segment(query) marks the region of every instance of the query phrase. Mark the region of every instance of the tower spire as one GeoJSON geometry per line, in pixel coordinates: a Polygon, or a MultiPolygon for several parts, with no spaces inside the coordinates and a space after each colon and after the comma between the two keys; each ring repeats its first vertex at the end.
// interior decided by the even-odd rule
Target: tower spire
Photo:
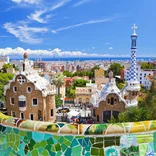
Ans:
{"type": "Polygon", "coordinates": [[[137,28],[135,24],[134,24],[132,28],[133,30],[133,34],[131,36],[132,43],[131,44],[131,62],[130,67],[129,80],[130,82],[130,80],[135,81],[137,80],[136,75],[136,53],[137,49],[136,44],[137,37],[136,30],[137,28]]]}

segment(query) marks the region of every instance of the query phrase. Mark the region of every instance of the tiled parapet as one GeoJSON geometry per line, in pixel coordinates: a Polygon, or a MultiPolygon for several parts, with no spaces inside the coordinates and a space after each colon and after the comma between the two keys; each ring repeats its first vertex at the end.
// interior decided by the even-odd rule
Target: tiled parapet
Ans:
{"type": "Polygon", "coordinates": [[[133,135],[135,134],[116,136],[109,136],[99,135],[95,136],[77,135],[62,135],[39,132],[33,131],[24,130],[7,126],[0,125],[0,156],[12,156],[10,155],[22,156],[26,155],[27,156],[65,156],[91,156],[89,155],[96,156],[104,156],[102,155],[111,156],[118,156],[120,155],[127,156],[130,154],[137,156],[143,156],[147,155],[151,156],[156,146],[155,136],[156,136],[155,132],[150,134],[143,134],[133,135]]]}
{"type": "Polygon", "coordinates": [[[151,131],[156,131],[156,120],[149,121],[124,123],[110,124],[74,124],[62,123],[44,122],[40,121],[24,120],[16,118],[9,116],[3,115],[5,114],[0,113],[0,122],[1,124],[11,126],[25,129],[30,130],[36,131],[47,132],[58,134],[62,134],[62,135],[66,134],[83,135],[101,135],[101,134],[106,136],[109,135],[122,135],[142,133],[148,133],[151,131]]]}
{"type": "Polygon", "coordinates": [[[0,156],[8,156],[13,155],[22,156],[24,155],[31,156],[29,155],[36,156],[40,155],[45,156],[83,156],[104,156],[102,155],[109,156],[127,156],[131,154],[137,156],[151,156],[155,154],[156,150],[156,135],[155,131],[156,127],[156,121],[151,121],[131,123],[111,124],[76,125],[72,124],[56,123],[32,121],[26,120],[28,121],[21,120],[11,117],[0,114],[0,156]]]}

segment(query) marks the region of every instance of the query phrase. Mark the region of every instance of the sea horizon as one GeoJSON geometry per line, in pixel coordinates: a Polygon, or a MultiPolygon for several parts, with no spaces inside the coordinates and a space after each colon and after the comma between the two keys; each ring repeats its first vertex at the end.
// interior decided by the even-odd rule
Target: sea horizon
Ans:
{"type": "MultiPolygon", "coordinates": [[[[75,58],[77,57],[60,58],[48,57],[50,58],[44,57],[39,57],[33,58],[35,57],[31,57],[28,59],[35,61],[39,60],[48,62],[53,61],[90,61],[88,60],[94,61],[98,60],[105,61],[130,61],[131,58],[129,57],[102,57],[104,58],[100,57],[102,58],[98,57],[88,57],[80,58],[82,57],[77,58],[79,57],[75,58]]],[[[156,60],[156,57],[136,57],[137,61],[152,61],[156,60]]],[[[21,58],[17,57],[19,58],[14,57],[16,58],[10,58],[10,61],[18,60],[22,60],[24,58],[20,57],[21,58]]]]}

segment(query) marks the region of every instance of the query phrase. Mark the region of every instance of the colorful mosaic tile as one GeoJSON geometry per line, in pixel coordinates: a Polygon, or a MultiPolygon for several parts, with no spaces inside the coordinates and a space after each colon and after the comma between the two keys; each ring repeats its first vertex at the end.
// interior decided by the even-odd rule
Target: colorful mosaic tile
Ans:
{"type": "Polygon", "coordinates": [[[137,156],[152,156],[156,155],[156,127],[155,125],[156,121],[149,121],[134,123],[112,124],[105,124],[83,125],[79,125],[60,123],[54,123],[38,122],[39,124],[38,126],[35,121],[21,121],[20,124],[16,124],[17,120],[16,118],[6,116],[0,113],[0,156],[39,156],[75,156],[121,156],[119,155],[126,156],[130,155],[137,156]],[[26,129],[20,129],[24,127],[26,129]],[[139,133],[143,131],[145,133],[139,133]]]}

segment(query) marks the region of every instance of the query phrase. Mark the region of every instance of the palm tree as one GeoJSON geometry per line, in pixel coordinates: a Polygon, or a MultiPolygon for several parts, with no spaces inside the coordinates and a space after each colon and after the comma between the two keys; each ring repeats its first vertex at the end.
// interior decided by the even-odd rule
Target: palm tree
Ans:
{"type": "Polygon", "coordinates": [[[52,81],[55,86],[57,87],[58,91],[58,97],[60,97],[60,89],[61,87],[64,83],[64,75],[61,73],[57,73],[54,77],[52,81]]]}

